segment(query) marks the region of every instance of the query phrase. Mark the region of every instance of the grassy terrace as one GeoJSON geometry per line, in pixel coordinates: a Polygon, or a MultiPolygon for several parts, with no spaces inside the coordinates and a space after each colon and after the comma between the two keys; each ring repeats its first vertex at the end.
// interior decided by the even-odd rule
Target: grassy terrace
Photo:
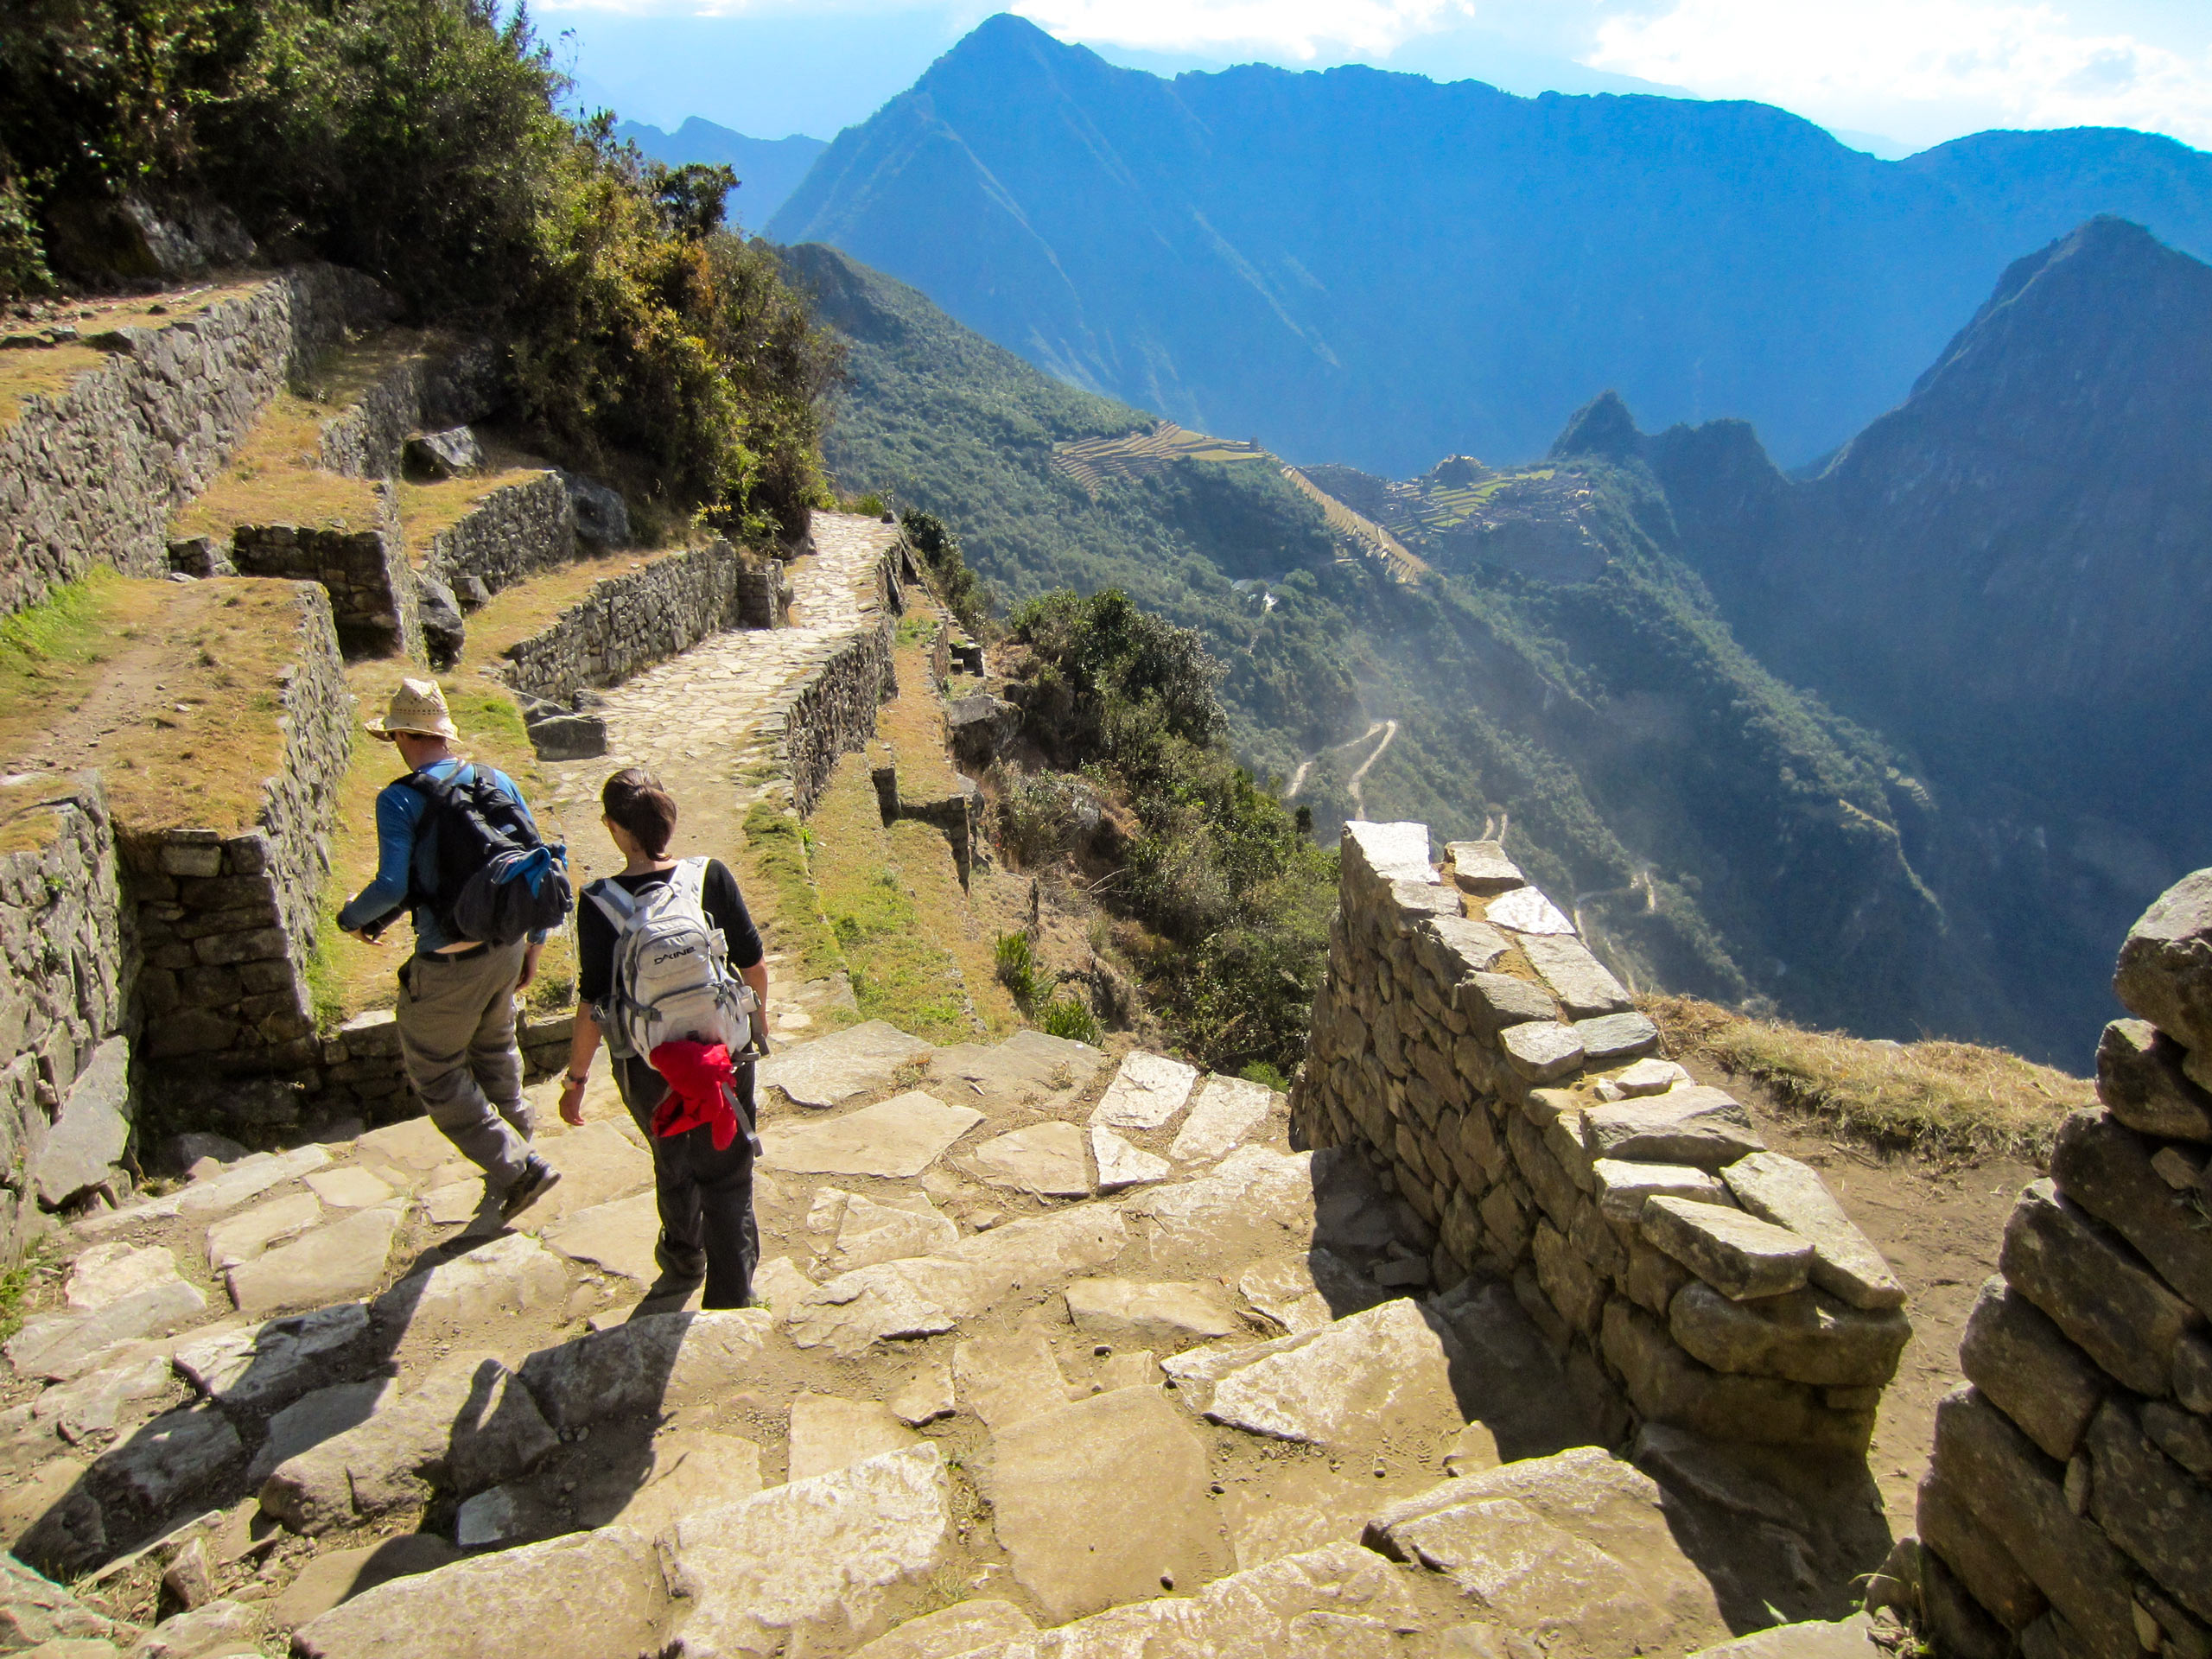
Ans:
{"type": "Polygon", "coordinates": [[[1665,1052],[1677,1058],[1699,1059],[1764,1085],[1782,1106],[1878,1147],[1961,1163],[2001,1154],[2043,1166],[2066,1114],[2096,1104],[2094,1084],[1995,1048],[1938,1039],[1898,1045],[1808,1030],[1783,1022],[1752,1019],[1689,996],[1639,998],[1639,1005],[1661,1027],[1665,1052]]]}
{"type": "MultiPolygon", "coordinates": [[[[66,322],[86,338],[127,327],[162,327],[201,314],[218,304],[251,292],[264,284],[261,279],[118,299],[84,301],[72,307],[68,315],[22,327],[28,332],[66,322]]],[[[53,397],[66,391],[78,377],[108,362],[108,353],[81,340],[73,342],[0,352],[0,428],[14,423],[29,397],[53,397]]]]}
{"type": "MultiPolygon", "coordinates": [[[[301,599],[291,582],[251,581],[198,585],[127,579],[102,569],[0,624],[0,754],[9,772],[100,768],[117,823],[126,833],[192,826],[238,834],[258,820],[264,782],[281,764],[283,670],[296,658],[301,599]]],[[[39,834],[11,819],[6,835],[39,834]]]]}

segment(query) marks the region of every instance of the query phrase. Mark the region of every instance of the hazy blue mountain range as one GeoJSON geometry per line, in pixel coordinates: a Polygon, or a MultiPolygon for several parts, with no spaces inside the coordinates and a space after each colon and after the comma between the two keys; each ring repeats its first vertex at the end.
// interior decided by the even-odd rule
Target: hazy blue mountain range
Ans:
{"type": "MultiPolygon", "coordinates": [[[[921,294],[823,245],[785,249],[785,265],[849,345],[849,375],[824,449],[838,482],[941,513],[963,535],[970,561],[1010,601],[1055,587],[1126,588],[1141,605],[1199,629],[1230,671],[1224,689],[1239,754],[1309,810],[1325,840],[1347,816],[1423,818],[1445,840],[1504,828],[1509,847],[1635,982],[1779,1008],[1805,1020],[1904,1037],[1927,1028],[2031,1041],[2036,1033],[2000,1003],[1981,963],[1953,950],[1936,895],[1906,856],[1906,820],[1936,810],[1889,745],[1771,674],[1743,648],[1686,562],[1656,478],[1640,457],[1579,453],[1524,473],[1474,480],[1464,462],[1446,462],[1401,518],[1405,539],[1433,574],[1399,583],[1287,480],[1272,455],[1074,471],[1063,465],[1065,446],[1117,439],[1138,460],[1150,421],[1134,409],[1067,386],[950,320],[921,294]]],[[[1358,475],[1320,469],[1354,496],[1358,475]]]]}
{"type": "Polygon", "coordinates": [[[731,216],[750,230],[764,226],[796,188],[828,144],[823,140],[798,135],[776,140],[750,137],[696,116],[685,119],[673,133],[632,120],[617,124],[615,137],[634,143],[645,155],[668,164],[726,163],[738,174],[741,188],[730,200],[731,216]]]}
{"type": "Polygon", "coordinates": [[[1955,925],[1987,934],[1976,948],[2015,1005],[2043,1012],[2078,1044],[2110,1004],[2099,973],[2113,939],[2166,886],[2212,855],[2212,268],[2164,245],[2139,226],[2107,218],[2016,263],[1904,402],[1853,439],[1816,478],[1795,482],[1774,467],[1750,427],[1725,422],[1641,438],[1617,401],[1581,422],[1573,447],[1647,462],[1662,484],[1684,547],[1746,645],[1909,751],[1940,809],[1909,855],[1949,904],[1955,925]]]}
{"type": "Polygon", "coordinates": [[[921,288],[956,319],[1065,379],[1222,436],[1257,439],[1295,461],[1335,461],[1402,477],[1458,450],[1505,462],[1539,454],[1569,412],[1610,385],[1656,424],[1729,416],[1751,420],[1786,465],[1821,456],[1900,400],[2018,255],[2105,211],[2141,221],[2177,248],[2212,254],[2212,157],[2166,138],[2118,130],[1984,133],[1892,162],[1847,148],[1812,124],[1764,105],[1613,95],[1516,98],[1472,80],[1446,84],[1354,67],[1306,74],[1255,66],[1166,79],[1106,62],[1008,16],[984,23],[866,123],[844,131],[767,227],[779,242],[825,241],[921,288]]]}

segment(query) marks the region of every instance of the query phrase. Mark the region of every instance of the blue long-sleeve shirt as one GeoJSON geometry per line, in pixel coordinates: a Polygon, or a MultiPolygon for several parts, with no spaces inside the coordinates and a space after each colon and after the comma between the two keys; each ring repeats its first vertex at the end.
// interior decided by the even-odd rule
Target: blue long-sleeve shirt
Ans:
{"type": "MultiPolygon", "coordinates": [[[[338,925],[348,931],[377,923],[404,906],[411,891],[427,893],[435,887],[436,872],[428,843],[418,836],[418,827],[430,804],[425,795],[397,780],[379,791],[376,809],[379,856],[376,877],[338,913],[338,925]]],[[[418,903],[412,911],[417,953],[432,952],[461,942],[445,931],[431,906],[418,903]]],[[[485,775],[514,800],[534,830],[534,820],[519,788],[504,772],[486,766],[485,775]]],[[[423,770],[440,780],[454,778],[467,762],[454,759],[435,763],[423,770]]],[[[530,943],[541,944],[547,935],[541,930],[530,934],[530,943]]]]}

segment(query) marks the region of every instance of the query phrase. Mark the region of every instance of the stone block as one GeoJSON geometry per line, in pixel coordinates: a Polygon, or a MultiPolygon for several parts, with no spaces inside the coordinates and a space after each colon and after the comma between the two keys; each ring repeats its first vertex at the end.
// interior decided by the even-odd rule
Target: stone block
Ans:
{"type": "Polygon", "coordinates": [[[1825,1387],[1881,1387],[1891,1380],[1912,1326],[1898,1310],[1864,1311],[1812,1287],[1747,1301],[1731,1300],[1704,1282],[1694,1281],[1679,1290],[1669,1308],[1669,1332],[1688,1354],[1718,1370],[1775,1376],[1825,1387]]]}
{"type": "Polygon", "coordinates": [[[1605,1359],[1620,1375],[1631,1402],[1643,1418],[1719,1440],[1773,1445],[1802,1445],[1862,1453],[1872,1437],[1875,1413],[1871,1409],[1840,1410],[1828,1408],[1818,1389],[1781,1379],[1715,1371],[1684,1353],[1659,1319],[1617,1297],[1604,1309],[1600,1345],[1605,1359]]]}
{"type": "Polygon", "coordinates": [[[2062,1194],[2126,1239],[2171,1287],[2207,1316],[2212,1316],[2212,1226],[2208,1226],[2202,1199],[2175,1191],[2151,1165],[2157,1146],[2103,1110],[2070,1113],[2060,1129],[2051,1157],[2050,1174],[2062,1194]]]}
{"type": "Polygon", "coordinates": [[[1573,935],[1534,935],[1524,937],[1519,942],[1526,957],[1571,1017],[1579,1020],[1624,1013],[1632,1007],[1627,991],[1579,938],[1573,935]]]}
{"type": "Polygon", "coordinates": [[[2201,1332],[2183,1334],[2177,1344],[2172,1370],[2175,1395],[2186,1408],[2202,1414],[2212,1415],[2212,1341],[2201,1332]]]}
{"type": "Polygon", "coordinates": [[[1721,1175],[1738,1204],[1749,1213],[1794,1232],[1811,1242],[1816,1253],[1811,1270],[1812,1282],[1857,1307],[1873,1309],[1899,1307],[1905,1301],[1905,1291],[1876,1248],[1853,1223],[1816,1172],[1801,1162],[1771,1152],[1754,1153],[1722,1169],[1721,1175]]]}
{"type": "Polygon", "coordinates": [[[2141,1408],[2144,1434],[2180,1467],[2200,1478],[2212,1479],[2212,1421],[2164,1402],[2151,1402],[2141,1408]]]}
{"type": "Polygon", "coordinates": [[[1960,1348],[1961,1369],[1968,1378],[2048,1455],[2062,1463],[2074,1456],[2092,1415],[2111,1387],[2106,1374],[2022,1294],[2009,1288],[1999,1275],[1986,1281],[1969,1315],[1960,1348]]]}
{"type": "Polygon", "coordinates": [[[1559,1012],[1556,1003],[1547,989],[1523,978],[1482,970],[1459,982],[1455,990],[1455,1007],[1466,1016],[1478,1033],[1488,1037],[1515,1025],[1535,1021],[1556,1022],[1559,1012]]]}
{"type": "Polygon", "coordinates": [[[2084,1439],[2091,1466],[2089,1514],[2113,1542],[2141,1565],[2193,1615],[2212,1621],[2212,1488],[2172,1463],[2145,1433],[2134,1410],[2119,1401],[2108,1400],[2101,1407],[2084,1439]]]}
{"type": "Polygon", "coordinates": [[[1463,891],[1485,897],[1496,896],[1527,885],[1526,878],[1497,841],[1464,841],[1450,842],[1446,847],[1454,883],[1463,891]]]}
{"type": "Polygon", "coordinates": [[[2138,1647],[2127,1586],[2132,1576],[2126,1560],[2094,1523],[2076,1513],[2068,1501],[2058,1466],[2044,1458],[1999,1409],[1968,1386],[1946,1395],[1937,1408],[1932,1468],[2082,1636],[2097,1659],[2134,1659],[2138,1647]]]}
{"type": "Polygon", "coordinates": [[[238,1471],[246,1461],[243,1443],[229,1420],[212,1407],[198,1403],[156,1418],[94,1463],[88,1478],[105,1504],[114,1503],[151,1520],[164,1518],[184,1500],[210,1492],[219,1480],[238,1471]]]}
{"type": "Polygon", "coordinates": [[[1663,1319],[1667,1317],[1675,1294],[1695,1278],[1688,1268],[1643,1239],[1639,1230],[1624,1240],[1627,1260],[1620,1280],[1621,1288],[1637,1306],[1663,1319]]]}
{"type": "Polygon", "coordinates": [[[2139,1393],[2155,1397],[2171,1390],[2177,1344],[2196,1320],[2191,1308],[2106,1234],[2094,1220],[2060,1195],[2047,1178],[2028,1185],[2008,1219],[1999,1262],[2003,1274],[2108,1374],[2139,1393]]]}
{"type": "Polygon", "coordinates": [[[130,1054],[127,1039],[117,1035],[99,1044],[82,1072],[69,1084],[60,1110],[32,1170],[41,1202],[56,1209],[87,1188],[106,1185],[115,1179],[114,1166],[128,1142],[131,1122],[128,1072],[130,1054]]]}
{"type": "Polygon", "coordinates": [[[2200,1142],[2212,1141],[2212,1096],[2183,1075],[2187,1050],[2144,1020],[2113,1021],[2105,1030],[2096,1054],[2099,1097],[2122,1123],[2142,1133],[2200,1142]]]}
{"type": "Polygon", "coordinates": [[[1766,1147],[1743,1107],[1719,1089],[1695,1085],[1639,1100],[1596,1107],[1586,1115],[1585,1140],[1593,1156],[1632,1161],[1688,1165],[1715,1171],[1766,1147]]]}
{"type": "Polygon", "coordinates": [[[1719,1178],[1694,1166],[1629,1161],[1601,1157],[1591,1161],[1590,1168],[1599,1212],[1608,1219],[1630,1227],[1638,1223],[1645,1199],[1656,1195],[1728,1206],[1734,1203],[1728,1188],[1719,1178]]]}
{"type": "Polygon", "coordinates": [[[1775,1295],[1797,1289],[1807,1282],[1815,1252],[1810,1243],[1798,1235],[1733,1210],[1682,1198],[1661,1197],[1647,1198],[1638,1222],[1645,1239],[1683,1263],[1706,1282],[1734,1301],[1775,1295]]]}
{"type": "Polygon", "coordinates": [[[1583,1042],[1588,1063],[1593,1066],[1613,1065],[1651,1053],[1658,1046],[1659,1034],[1656,1027],[1643,1014],[1630,1011],[1575,1020],[1574,1028],[1583,1042]]]}
{"type": "Polygon", "coordinates": [[[1971,1494],[1961,1492],[1945,1468],[1930,1468],[1923,1477],[1917,1491],[1915,1521],[1920,1540],[1941,1556],[1980,1605],[2008,1630],[2018,1631],[2042,1616],[2048,1607],[2047,1599],[1999,1540],[1974,1516],[1971,1494]]]}
{"type": "Polygon", "coordinates": [[[1579,1194],[1575,1185],[1545,1145],[1539,1132],[1523,1117],[1516,1115],[1509,1120],[1507,1135],[1514,1161],[1538,1205],[1562,1230],[1570,1225],[1579,1194]]]}
{"type": "Polygon", "coordinates": [[[1576,1330],[1587,1334],[1595,1331],[1606,1299],[1607,1285],[1548,1220],[1537,1222],[1531,1240],[1531,1252],[1538,1283],[1562,1319],[1576,1330]]]}
{"type": "Polygon", "coordinates": [[[2129,931],[2119,954],[2113,988],[2123,1005],[2193,1052],[2212,1049],[2212,868],[2188,874],[2161,895],[2129,931]]]}
{"type": "Polygon", "coordinates": [[[1582,1041],[1573,1027],[1552,1022],[1531,1021],[1508,1027],[1498,1035],[1498,1045],[1514,1072],[1531,1082],[1548,1082],[1570,1075],[1580,1068],[1585,1057],[1582,1041]]]}
{"type": "Polygon", "coordinates": [[[1511,948],[1504,935],[1487,925],[1448,913],[1427,917],[1413,935],[1416,957],[1442,987],[1450,988],[1471,975],[1491,971],[1511,948]]]}
{"type": "Polygon", "coordinates": [[[776,1319],[767,1309],[650,1314],[529,1356],[519,1372],[549,1421],[558,1429],[582,1427],[605,1417],[667,1410],[724,1396],[763,1363],[765,1340],[776,1319]]]}
{"type": "Polygon", "coordinates": [[[1377,893],[1396,879],[1433,883],[1436,878],[1429,860],[1427,826],[1412,822],[1379,823],[1355,820],[1344,824],[1340,842],[1345,893],[1377,893]]]}

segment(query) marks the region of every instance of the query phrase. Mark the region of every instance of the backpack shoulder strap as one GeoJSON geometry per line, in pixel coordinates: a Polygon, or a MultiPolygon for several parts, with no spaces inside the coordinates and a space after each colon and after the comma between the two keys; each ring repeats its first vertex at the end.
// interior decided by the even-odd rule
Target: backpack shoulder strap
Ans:
{"type": "Polygon", "coordinates": [[[670,885],[683,899],[694,907],[703,908],[703,888],[708,860],[705,856],[693,856],[679,861],[671,874],[670,885]]]}
{"type": "Polygon", "coordinates": [[[612,921],[618,933],[625,930],[639,906],[636,897],[611,878],[603,878],[587,887],[585,896],[592,899],[612,921]]]}

